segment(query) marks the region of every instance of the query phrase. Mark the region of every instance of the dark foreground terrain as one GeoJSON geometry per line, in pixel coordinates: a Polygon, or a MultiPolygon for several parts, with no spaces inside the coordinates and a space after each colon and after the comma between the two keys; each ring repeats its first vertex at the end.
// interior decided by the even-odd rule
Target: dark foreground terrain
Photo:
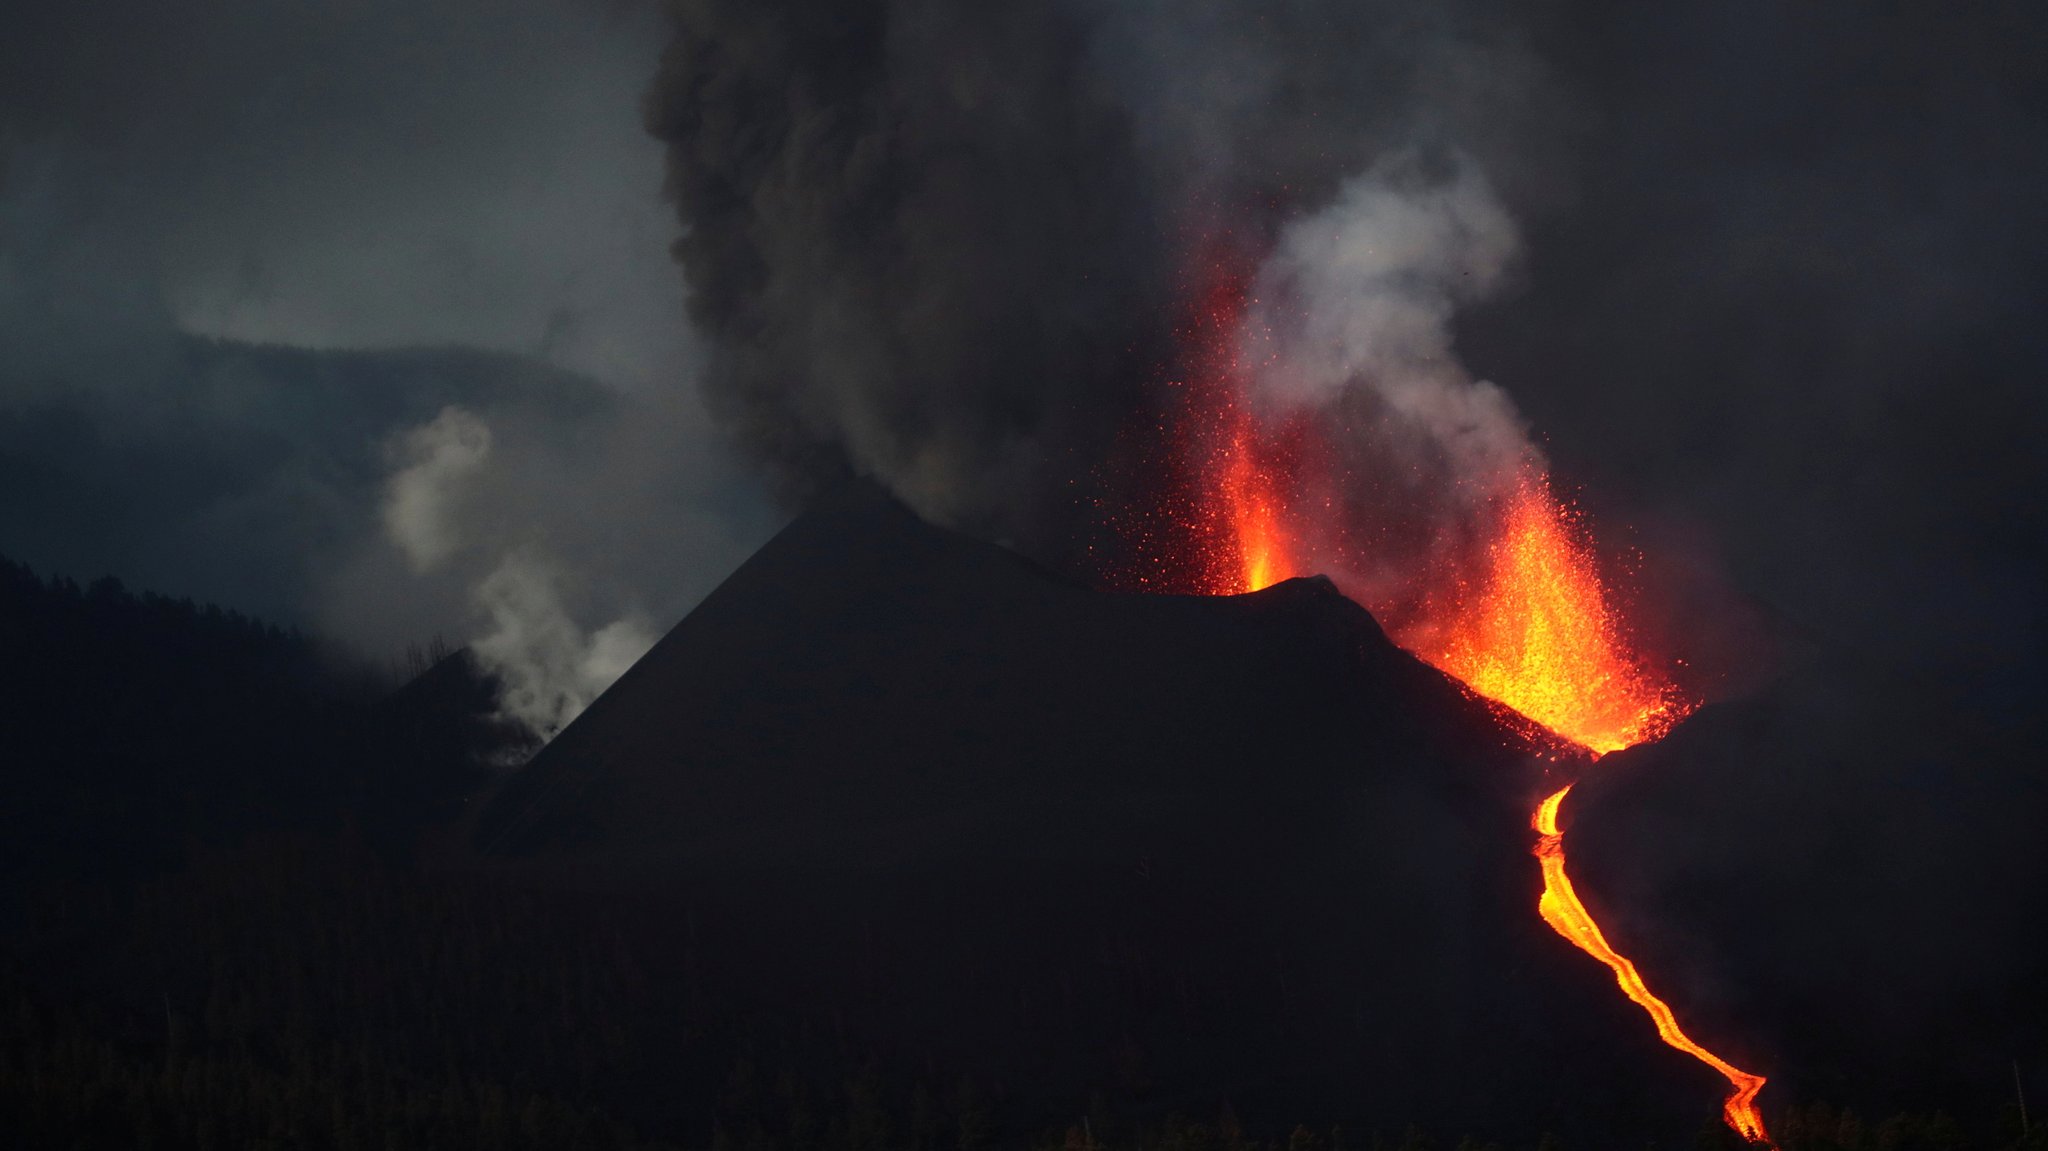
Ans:
{"type": "MultiPolygon", "coordinates": [[[[1583,766],[1394,649],[1366,614],[1316,580],[1231,599],[1110,596],[1073,586],[1001,550],[934,530],[858,490],[815,509],[762,551],[540,756],[507,778],[482,766],[510,737],[490,721],[490,687],[458,653],[393,693],[299,638],[216,610],[4,572],[4,967],[0,967],[0,1127],[20,1146],[291,1147],[707,1147],[752,1151],[966,1151],[1023,1145],[1162,1149],[1679,1146],[1717,1142],[1718,1078],[1658,1044],[1603,973],[1536,920],[1526,808],[1543,786],[1583,766]]],[[[1777,983],[1727,994],[1745,951],[1711,897],[1678,901],[1690,948],[1656,937],[1652,900],[1703,882],[1659,821],[1702,804],[1697,773],[1653,760],[1769,730],[1725,718],[1622,760],[1578,814],[1584,885],[1707,1039],[1775,1078],[1765,1102],[1782,1145],[1801,1151],[2022,1146],[2010,1087],[1958,1085],[1954,1059],[1907,1060],[1777,983]],[[1636,809],[1664,831],[1653,866],[1629,866],[1636,809]]],[[[1982,991],[1949,1031],[1912,1036],[1979,1061],[1995,1045],[2038,1074],[2037,965],[1982,991]]],[[[1758,891],[1739,860],[1713,874],[1758,891]]],[[[1808,929],[1816,964],[1844,961],[1808,929]]]]}

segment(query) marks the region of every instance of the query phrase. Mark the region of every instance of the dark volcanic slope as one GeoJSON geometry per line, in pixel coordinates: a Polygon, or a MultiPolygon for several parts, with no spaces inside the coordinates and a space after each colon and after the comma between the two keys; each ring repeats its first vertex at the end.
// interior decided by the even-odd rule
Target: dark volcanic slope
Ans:
{"type": "Polygon", "coordinates": [[[523,771],[478,819],[476,843],[496,864],[619,911],[624,929],[649,956],[648,1012],[675,1012],[678,1034],[709,1048],[719,1035],[771,1065],[826,1077],[871,1060],[948,1085],[965,1073],[1001,1093],[1014,1120],[1061,1122],[1098,1090],[1134,1112],[1211,1114],[1223,1102],[1270,1122],[1402,1124],[1530,1138],[1547,1129],[1686,1135],[1716,1115],[1720,1080],[1661,1046],[1597,968],[1537,921],[1527,812],[1544,781],[1530,746],[1500,716],[1391,645],[1368,615],[1320,580],[1295,580],[1252,596],[1212,599],[1102,594],[1060,581],[1003,550],[931,528],[872,492],[855,488],[810,511],[761,551],[523,771]]]}
{"type": "Polygon", "coordinates": [[[1755,699],[1707,708],[1661,742],[1604,759],[1568,805],[1573,866],[1613,940],[1660,977],[1665,996],[1695,1023],[1699,1038],[1740,1060],[1757,1056],[1771,1064],[1778,1098],[1824,1098],[1878,1113],[1942,1107],[1991,1114],[2013,1106],[2015,1070],[2033,1087],[2048,1071],[2048,920],[2040,914],[2048,881],[2048,780],[2037,774],[2027,789],[2000,775],[2011,744],[1910,685],[1859,680],[1853,668],[1819,666],[1789,677],[1755,699]]]}
{"type": "Polygon", "coordinates": [[[1321,580],[1294,580],[1251,597],[1215,598],[1104,594],[1063,582],[1008,551],[931,528],[883,497],[856,487],[800,519],[754,557],[533,762],[482,823],[481,843],[508,854],[588,842],[603,855],[782,859],[860,849],[867,865],[899,853],[954,849],[1061,854],[1094,850],[1071,816],[1101,802],[1100,820],[1121,824],[1133,803],[1146,807],[1246,788],[1267,795],[1276,775],[1299,780],[1354,771],[1356,756],[1407,764],[1430,742],[1463,741],[1454,764],[1424,769],[1439,785],[1502,788],[1525,748],[1451,683],[1394,647],[1368,615],[1321,580]]]}

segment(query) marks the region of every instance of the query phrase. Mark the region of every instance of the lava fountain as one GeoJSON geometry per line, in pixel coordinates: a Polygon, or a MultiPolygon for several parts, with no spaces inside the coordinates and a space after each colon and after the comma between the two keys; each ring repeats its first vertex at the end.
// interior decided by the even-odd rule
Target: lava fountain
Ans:
{"type": "Polygon", "coordinates": [[[1509,503],[1499,537],[1488,546],[1485,586],[1455,588],[1437,613],[1444,621],[1419,654],[1481,695],[1505,705],[1598,755],[1656,738],[1687,710],[1669,685],[1626,654],[1618,624],[1596,572],[1594,558],[1569,510],[1558,502],[1540,474],[1523,476],[1509,503]]]}
{"type": "MultiPolygon", "coordinates": [[[[1600,573],[1583,517],[1555,495],[1534,452],[1518,473],[1481,502],[1485,546],[1473,560],[1411,577],[1427,587],[1396,602],[1372,603],[1371,584],[1345,589],[1378,616],[1398,643],[1487,699],[1504,705],[1587,751],[1592,759],[1659,737],[1692,708],[1672,682],[1634,655],[1600,573]]],[[[1350,525],[1326,521],[1344,515],[1326,499],[1308,498],[1326,452],[1316,450],[1315,437],[1339,434],[1337,421],[1299,418],[1275,434],[1250,409],[1247,368],[1238,358],[1235,326],[1245,298],[1241,282],[1224,275],[1200,295],[1193,326],[1183,331],[1195,354],[1193,379],[1175,383],[1183,409],[1172,447],[1186,475],[1169,511],[1183,544],[1175,550],[1183,571],[1145,582],[1224,595],[1252,591],[1348,558],[1340,543],[1350,525]]],[[[1662,1041],[1716,1070],[1730,1083],[1722,1114],[1730,1128],[1754,1144],[1771,1144],[1755,1100],[1766,1079],[1736,1067],[1687,1036],[1669,1005],[1650,991],[1636,966],[1610,944],[1572,887],[1558,817],[1570,785],[1545,797],[1531,815],[1543,885],[1537,911],[1552,930],[1611,969],[1623,994],[1649,1014],[1662,1041]]]]}

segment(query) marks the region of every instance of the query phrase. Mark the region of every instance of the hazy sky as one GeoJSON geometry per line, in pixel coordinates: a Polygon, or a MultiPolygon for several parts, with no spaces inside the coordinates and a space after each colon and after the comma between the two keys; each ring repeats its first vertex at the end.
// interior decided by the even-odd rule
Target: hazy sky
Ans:
{"type": "Polygon", "coordinates": [[[230,601],[387,647],[412,634],[479,627],[475,588],[515,555],[562,572],[594,629],[636,611],[670,619],[773,523],[758,485],[699,412],[702,381],[751,452],[783,462],[850,460],[933,513],[1061,547],[1073,536],[1057,505],[1169,358],[1187,239],[1207,210],[1252,246],[1340,202],[1340,189],[1404,148],[1465,156],[1519,240],[1493,291],[1446,317],[1449,350],[1499,387],[1609,525],[1634,524],[1677,587],[1703,569],[1804,627],[1978,678],[2041,635],[2038,489],[2041,349],[2030,335],[2048,223],[2035,195],[2048,166],[2036,21],[2014,6],[1956,19],[1835,6],[1728,5],[1652,14],[1594,3],[1075,3],[963,10],[912,2],[647,5],[593,0],[367,0],[304,6],[233,0],[186,12],[140,3],[15,6],[0,53],[0,459],[20,496],[0,519],[0,548],[32,563],[230,601]],[[488,456],[446,492],[463,509],[434,519],[469,541],[412,564],[385,510],[419,432],[452,404],[494,432],[488,456]],[[589,378],[493,389],[506,367],[448,369],[344,359],[252,362],[178,343],[178,332],[323,350],[457,344],[533,357],[589,378]],[[662,195],[664,146],[673,154],[693,234],[662,195]],[[686,274],[696,276],[700,329],[687,320],[686,274]]]}
{"type": "Polygon", "coordinates": [[[618,384],[637,384],[682,371],[691,354],[682,316],[682,284],[665,249],[679,229],[660,201],[661,149],[639,127],[638,99],[664,39],[653,7],[527,0],[487,6],[458,0],[362,0],[305,6],[226,0],[189,11],[129,2],[84,6],[22,5],[10,13],[0,97],[8,143],[59,164],[78,220],[136,246],[137,270],[152,275],[171,313],[185,329],[261,341],[349,347],[458,342],[543,356],[618,384]]]}
{"type": "Polygon", "coordinates": [[[580,700],[713,585],[775,525],[761,488],[707,424],[693,387],[700,360],[670,246],[682,229],[662,194],[662,147],[641,128],[640,99],[667,35],[654,6],[533,0],[367,0],[301,5],[232,0],[181,11],[146,3],[9,6],[0,54],[0,480],[12,490],[0,520],[0,554],[82,579],[104,575],[314,628],[379,659],[434,636],[482,643],[580,700]],[[409,354],[365,358],[347,350],[458,346],[533,358],[539,363],[409,354]],[[473,459],[435,462],[436,429],[481,428],[473,459]],[[257,354],[247,343],[319,350],[320,354],[257,354]]]}

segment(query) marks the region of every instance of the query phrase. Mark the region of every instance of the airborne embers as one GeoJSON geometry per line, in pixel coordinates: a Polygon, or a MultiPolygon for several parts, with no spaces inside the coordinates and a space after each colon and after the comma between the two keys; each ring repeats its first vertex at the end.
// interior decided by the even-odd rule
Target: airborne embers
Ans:
{"type": "MultiPolygon", "coordinates": [[[[1478,562],[1398,604],[1370,602],[1372,584],[1338,583],[1379,617],[1398,643],[1487,699],[1502,704],[1597,758],[1660,736],[1694,706],[1629,649],[1578,513],[1556,496],[1534,455],[1515,476],[1481,503],[1491,524],[1478,562]]],[[[1310,451],[1319,436],[1340,434],[1297,418],[1276,432],[1263,430],[1246,393],[1246,371],[1228,342],[1244,297],[1241,283],[1225,275],[1201,294],[1194,326],[1196,377],[1176,384],[1184,408],[1170,438],[1185,477],[1168,510],[1187,549],[1179,557],[1153,556],[1152,563],[1183,566],[1162,581],[1221,596],[1253,591],[1307,573],[1329,553],[1305,542],[1344,536],[1346,526],[1314,522],[1332,513],[1332,502],[1309,495],[1320,484],[1306,464],[1330,453],[1310,451]]],[[[1652,993],[1634,964],[1612,946],[1578,897],[1567,872],[1559,811],[1571,788],[1570,784],[1546,796],[1531,815],[1543,885],[1538,912],[1551,929],[1611,969],[1623,994],[1649,1014],[1663,1042],[1711,1067],[1730,1082],[1723,1118],[1745,1140],[1773,1147],[1755,1099],[1767,1080],[1735,1066],[1687,1036],[1667,1003],[1652,993]]]]}

